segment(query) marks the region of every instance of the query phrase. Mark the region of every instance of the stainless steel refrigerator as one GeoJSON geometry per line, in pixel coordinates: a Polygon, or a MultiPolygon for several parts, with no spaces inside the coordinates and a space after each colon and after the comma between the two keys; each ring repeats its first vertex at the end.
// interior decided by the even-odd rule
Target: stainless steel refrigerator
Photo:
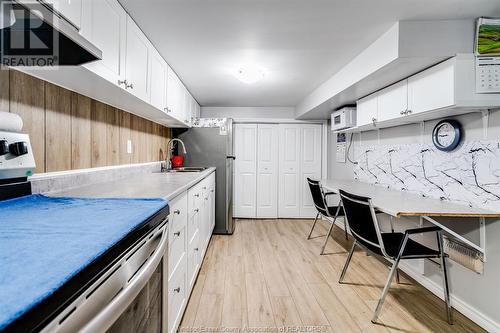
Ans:
{"type": "Polygon", "coordinates": [[[233,150],[233,120],[229,118],[225,119],[206,118],[196,119],[193,127],[182,133],[176,136],[185,143],[187,152],[184,162],[185,166],[216,166],[216,205],[215,217],[216,221],[215,226],[214,233],[219,234],[232,234],[234,231],[234,224],[232,215],[233,179],[233,168],[235,156],[233,150]]]}

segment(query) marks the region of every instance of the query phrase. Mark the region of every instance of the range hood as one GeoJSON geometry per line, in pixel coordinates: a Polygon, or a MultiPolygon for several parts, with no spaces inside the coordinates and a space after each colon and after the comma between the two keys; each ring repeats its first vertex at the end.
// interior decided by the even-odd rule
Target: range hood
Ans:
{"type": "Polygon", "coordinates": [[[4,1],[0,0],[3,11],[9,10],[13,12],[15,17],[15,22],[10,26],[0,30],[2,64],[8,66],[36,66],[40,67],[61,66],[75,66],[102,59],[102,51],[79,34],[78,30],[61,16],[49,5],[41,1],[29,0],[20,0],[10,1],[6,6],[4,1]]]}

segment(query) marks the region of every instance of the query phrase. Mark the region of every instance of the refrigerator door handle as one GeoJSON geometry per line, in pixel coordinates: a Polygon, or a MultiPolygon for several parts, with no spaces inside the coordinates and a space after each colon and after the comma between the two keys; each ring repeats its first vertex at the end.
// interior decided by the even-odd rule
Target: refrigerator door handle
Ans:
{"type": "Polygon", "coordinates": [[[233,155],[226,156],[227,159],[231,159],[235,160],[237,158],[233,155]]]}

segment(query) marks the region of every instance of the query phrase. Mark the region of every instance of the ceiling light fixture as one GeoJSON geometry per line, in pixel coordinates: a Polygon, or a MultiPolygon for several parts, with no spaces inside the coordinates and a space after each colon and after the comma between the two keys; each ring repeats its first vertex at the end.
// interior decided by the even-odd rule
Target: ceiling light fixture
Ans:
{"type": "Polygon", "coordinates": [[[262,67],[254,65],[246,65],[241,67],[236,71],[235,76],[237,79],[244,83],[249,84],[253,84],[261,80],[265,77],[266,73],[266,72],[262,67]]]}

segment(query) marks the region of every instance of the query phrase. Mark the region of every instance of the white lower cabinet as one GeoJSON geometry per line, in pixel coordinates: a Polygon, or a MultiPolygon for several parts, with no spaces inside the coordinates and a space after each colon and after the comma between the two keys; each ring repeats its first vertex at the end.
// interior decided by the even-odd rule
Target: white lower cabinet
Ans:
{"type": "Polygon", "coordinates": [[[314,217],[315,211],[306,181],[307,177],[317,179],[321,178],[322,125],[315,124],[236,124],[234,129],[235,135],[235,147],[234,210],[234,217],[253,218],[291,218],[314,217]]]}
{"type": "Polygon", "coordinates": [[[215,173],[212,173],[185,192],[176,197],[170,204],[169,230],[168,277],[168,333],[176,332],[182,318],[186,305],[195,282],[215,224],[215,173]]]}

